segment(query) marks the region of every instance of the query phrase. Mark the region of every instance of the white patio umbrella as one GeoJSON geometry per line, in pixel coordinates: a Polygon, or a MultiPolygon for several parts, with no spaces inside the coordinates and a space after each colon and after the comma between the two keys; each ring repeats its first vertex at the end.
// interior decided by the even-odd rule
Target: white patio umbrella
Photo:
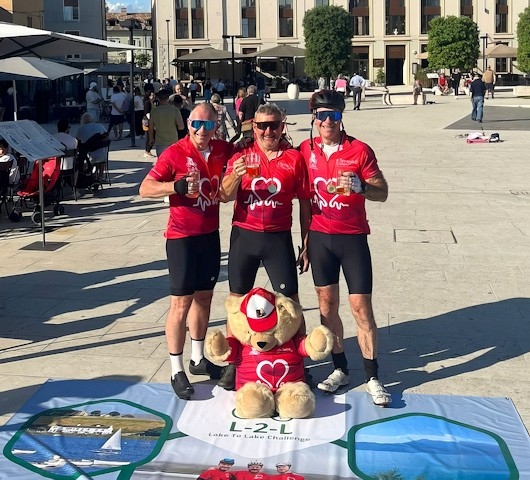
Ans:
{"type": "Polygon", "coordinates": [[[13,84],[14,115],[14,119],[17,120],[17,110],[18,112],[16,89],[16,80],[30,80],[34,79],[49,80],[53,80],[64,77],[78,75],[85,73],[82,70],[58,63],[46,60],[36,57],[14,57],[0,60],[0,81],[11,80],[13,84]]]}
{"type": "MultiPolygon", "coordinates": [[[[137,47],[86,37],[36,29],[4,22],[0,22],[0,59],[24,56],[47,57],[58,57],[70,54],[80,54],[103,53],[110,51],[145,49],[137,47]]],[[[41,221],[43,245],[45,248],[45,227],[44,223],[42,173],[40,172],[39,184],[41,207],[41,221]]],[[[38,162],[41,167],[42,162],[38,162]]]]}
{"type": "Polygon", "coordinates": [[[110,50],[114,51],[139,49],[144,50],[143,48],[93,38],[42,30],[4,22],[0,22],[0,59],[23,56],[33,56],[50,58],[63,56],[69,54],[81,54],[104,53],[110,50]]]}

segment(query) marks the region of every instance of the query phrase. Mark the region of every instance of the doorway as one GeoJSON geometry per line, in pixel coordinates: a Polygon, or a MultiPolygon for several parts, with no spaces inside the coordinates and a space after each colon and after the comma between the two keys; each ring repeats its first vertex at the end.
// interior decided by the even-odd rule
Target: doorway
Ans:
{"type": "Polygon", "coordinates": [[[386,45],[386,81],[387,85],[404,85],[403,76],[403,72],[405,60],[405,45],[386,45]]]}

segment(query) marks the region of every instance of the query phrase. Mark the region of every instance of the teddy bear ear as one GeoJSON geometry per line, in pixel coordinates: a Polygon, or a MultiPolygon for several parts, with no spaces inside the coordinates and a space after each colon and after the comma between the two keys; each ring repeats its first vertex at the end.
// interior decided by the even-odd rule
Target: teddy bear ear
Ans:
{"type": "Polygon", "coordinates": [[[225,308],[228,314],[236,314],[239,312],[241,304],[244,298],[245,297],[238,297],[233,295],[229,295],[225,301],[225,308]]]}
{"type": "Polygon", "coordinates": [[[280,312],[283,310],[287,312],[290,317],[295,318],[302,317],[302,306],[290,298],[278,293],[277,294],[276,307],[280,312]]]}

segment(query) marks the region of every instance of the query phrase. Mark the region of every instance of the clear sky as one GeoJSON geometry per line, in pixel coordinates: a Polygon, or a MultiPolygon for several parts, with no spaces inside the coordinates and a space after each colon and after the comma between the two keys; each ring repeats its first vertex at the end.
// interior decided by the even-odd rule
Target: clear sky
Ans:
{"type": "Polygon", "coordinates": [[[123,1],[115,0],[107,0],[106,3],[108,7],[110,12],[120,12],[122,7],[126,7],[128,13],[151,13],[151,0],[121,0],[123,1]]]}

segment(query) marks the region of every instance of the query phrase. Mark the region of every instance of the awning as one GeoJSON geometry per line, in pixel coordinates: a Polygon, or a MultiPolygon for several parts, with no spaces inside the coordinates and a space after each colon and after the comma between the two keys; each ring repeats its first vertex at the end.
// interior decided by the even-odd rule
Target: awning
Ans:
{"type": "Polygon", "coordinates": [[[511,47],[503,44],[499,44],[486,48],[485,58],[512,58],[517,57],[517,48],[511,47]]]}
{"type": "Polygon", "coordinates": [[[246,55],[247,58],[298,58],[305,57],[305,49],[288,45],[278,45],[278,46],[263,50],[259,51],[246,55]]]}
{"type": "MultiPolygon", "coordinates": [[[[231,51],[216,49],[212,47],[208,47],[191,53],[186,54],[174,59],[172,63],[181,62],[205,61],[209,61],[232,60],[232,53],[231,51]]],[[[245,55],[235,52],[234,53],[234,59],[242,59],[247,58],[245,55]]]]}

